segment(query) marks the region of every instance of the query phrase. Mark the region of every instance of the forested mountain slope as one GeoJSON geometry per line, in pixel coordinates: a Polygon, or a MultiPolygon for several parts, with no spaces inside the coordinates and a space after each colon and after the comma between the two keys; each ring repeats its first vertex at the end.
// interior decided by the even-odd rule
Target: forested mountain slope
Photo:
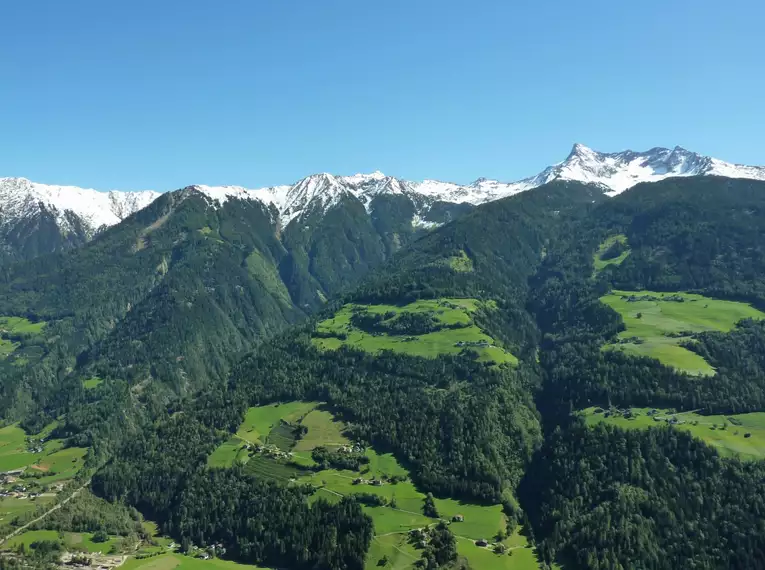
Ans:
{"type": "MultiPolygon", "coordinates": [[[[763,305],[761,289],[765,268],[761,263],[765,185],[760,182],[714,178],[688,178],[640,186],[596,208],[587,219],[570,226],[569,236],[553,245],[532,283],[530,305],[543,335],[539,359],[544,372],[543,387],[536,400],[550,434],[529,469],[518,492],[530,517],[544,558],[562,561],[574,568],[765,568],[761,527],[763,523],[763,462],[743,463],[737,458],[723,459],[708,446],[656,419],[654,428],[625,431],[613,428],[587,428],[573,410],[595,405],[607,411],[644,405],[725,415],[722,430],[738,421],[731,414],[765,409],[765,375],[761,364],[765,329],[762,321],[744,321],[730,332],[676,333],[684,336],[683,347],[704,357],[714,367],[712,376],[692,376],[657,359],[605,348],[625,326],[622,317],[599,299],[612,287],[633,292],[634,301],[647,296],[661,303],[692,303],[671,292],[693,290],[706,296],[763,305]],[[599,244],[614,243],[608,236],[624,236],[624,246],[603,257],[599,244]],[[593,255],[605,263],[593,268],[593,255]]],[[[709,308],[703,304],[687,308],[702,316],[709,308]]],[[[735,432],[744,441],[750,434],[735,432]]]]}
{"type": "MultiPolygon", "coordinates": [[[[100,295],[96,282],[110,283],[114,274],[84,278],[77,296],[64,297],[76,307],[91,304],[92,328],[80,328],[51,292],[38,291],[30,284],[45,268],[26,264],[9,273],[2,303],[18,312],[25,303],[82,348],[74,370],[104,378],[96,389],[85,391],[64,371],[58,393],[40,382],[36,397],[59,423],[56,434],[93,447],[92,464],[101,468],[94,478],[94,490],[111,501],[123,499],[158,521],[177,541],[216,537],[241,561],[305,568],[362,568],[373,528],[354,498],[309,509],[297,483],[268,483],[242,468],[209,469],[206,457],[240,428],[248,407],[300,400],[321,402],[348,426],[348,438],[396,456],[422,494],[502,505],[507,521],[520,522],[535,544],[540,568],[588,569],[765,568],[763,462],[727,457],[669,421],[638,429],[586,425],[578,410],[593,407],[628,418],[631,408],[649,406],[724,415],[732,424],[740,412],[765,411],[765,321],[756,319],[715,329],[714,302],[721,299],[763,307],[765,267],[761,262],[765,182],[693,177],[641,185],[609,200],[600,187],[559,181],[478,208],[406,245],[387,262],[399,234],[394,216],[373,223],[384,254],[374,263],[351,263],[352,253],[368,249],[368,223],[351,202],[336,225],[292,235],[256,232],[248,220],[259,214],[267,225],[270,213],[207,208],[208,202],[191,197],[172,203],[132,226],[133,259],[145,260],[117,278],[146,291],[141,297],[100,295]],[[679,320],[654,342],[693,353],[710,365],[710,375],[692,375],[658,353],[640,353],[657,315],[621,314],[601,299],[616,288],[623,303],[655,303],[691,311],[697,330],[679,320]],[[313,319],[279,330],[314,306],[313,287],[339,291],[356,279],[360,282],[329,301],[313,319]],[[233,354],[263,339],[240,360],[233,354]],[[321,527],[341,541],[323,541],[321,527]]],[[[74,282],[75,256],[66,259],[60,283],[74,282]]]]}
{"type": "Polygon", "coordinates": [[[85,246],[4,266],[0,280],[0,316],[24,317],[43,329],[38,336],[8,340],[18,344],[0,364],[8,379],[3,385],[2,411],[12,416],[54,400],[59,385],[66,377],[113,376],[137,384],[151,379],[175,394],[192,393],[209,382],[222,380],[233,363],[258,340],[302,318],[386,260],[423,230],[412,227],[412,202],[404,196],[375,196],[370,214],[353,195],[325,209],[307,207],[299,221],[282,229],[278,215],[260,201],[230,198],[221,202],[192,187],[160,196],[148,206],[102,232],[85,246]]]}

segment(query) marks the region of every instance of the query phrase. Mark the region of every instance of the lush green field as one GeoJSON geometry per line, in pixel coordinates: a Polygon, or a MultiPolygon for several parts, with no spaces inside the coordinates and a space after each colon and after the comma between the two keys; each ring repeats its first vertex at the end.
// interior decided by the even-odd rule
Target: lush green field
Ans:
{"type": "Polygon", "coordinates": [[[43,330],[46,323],[43,321],[34,323],[25,318],[8,316],[0,316],[0,332],[11,335],[33,336],[40,334],[43,330]]]}
{"type": "Polygon", "coordinates": [[[36,463],[30,467],[35,470],[50,474],[37,480],[40,484],[45,485],[64,480],[72,479],[83,466],[87,449],[84,448],[72,447],[70,448],[65,448],[43,457],[36,463]]]}
{"type": "Polygon", "coordinates": [[[434,266],[446,266],[458,273],[473,272],[474,270],[474,265],[472,259],[461,249],[457,255],[444,259],[440,259],[431,264],[434,266]]]}
{"type": "MultiPolygon", "coordinates": [[[[242,448],[246,439],[254,443],[273,443],[285,451],[293,449],[291,461],[307,466],[314,465],[310,451],[321,445],[331,447],[350,443],[343,433],[345,426],[315,402],[295,402],[287,404],[265,406],[248,410],[245,420],[236,435],[217,449],[210,457],[209,464],[220,466],[230,465],[235,458],[246,459],[246,470],[260,477],[287,483],[291,480],[312,485],[318,488],[309,500],[339,501],[341,497],[356,494],[373,494],[385,499],[387,506],[363,506],[364,510],[374,519],[375,535],[367,561],[367,568],[373,568],[384,555],[390,563],[386,567],[409,569],[421,554],[407,542],[407,531],[436,523],[437,519],[427,517],[422,513],[425,494],[419,491],[409,479],[408,471],[391,453],[381,454],[369,447],[364,452],[369,461],[358,471],[328,469],[319,471],[301,470],[287,463],[285,459],[276,460],[259,453],[250,457],[242,448]],[[281,420],[307,427],[307,433],[296,442],[281,420]],[[367,481],[380,480],[383,484],[353,483],[360,478],[367,481]],[[391,477],[406,478],[394,483],[390,481],[391,477]]],[[[502,541],[509,548],[517,548],[517,554],[500,556],[475,546],[473,541],[483,538],[490,540],[506,527],[501,505],[482,506],[450,499],[434,498],[440,517],[448,521],[458,514],[464,516],[464,522],[452,522],[452,532],[461,537],[460,553],[470,559],[474,568],[537,568],[535,556],[530,549],[520,547],[526,545],[526,538],[514,535],[502,541]],[[525,559],[530,560],[534,566],[522,565],[525,559]],[[489,562],[495,566],[481,566],[489,562]]],[[[461,310],[447,316],[453,322],[468,318],[461,310]]],[[[385,312],[386,308],[377,305],[376,309],[385,312]]]]}
{"type": "Polygon", "coordinates": [[[43,473],[42,477],[32,480],[41,486],[73,478],[76,473],[82,468],[87,449],[83,448],[63,448],[63,441],[58,439],[49,439],[40,445],[39,440],[48,436],[53,427],[49,425],[39,434],[33,437],[35,444],[28,443],[26,434],[18,425],[14,424],[0,429],[0,472],[13,471],[20,469],[43,473]],[[41,451],[30,452],[28,448],[41,449],[41,451]]]}
{"type": "MultiPolygon", "coordinates": [[[[249,408],[241,425],[236,433],[213,452],[208,459],[208,465],[212,467],[230,467],[236,461],[245,463],[250,460],[248,453],[244,446],[248,444],[273,444],[287,452],[295,446],[296,451],[309,452],[325,440],[334,439],[341,443],[347,441],[340,433],[343,424],[334,420],[331,414],[317,409],[319,402],[290,402],[249,408]],[[304,425],[308,428],[308,432],[297,444],[290,429],[283,424],[282,420],[295,426],[304,425]]],[[[311,465],[310,453],[304,454],[301,458],[306,465],[311,465]]]]}
{"type": "Polygon", "coordinates": [[[415,562],[421,557],[421,552],[416,549],[409,542],[407,535],[404,533],[394,533],[392,534],[375,536],[372,541],[366,559],[365,570],[376,570],[380,568],[379,562],[383,557],[387,558],[389,563],[382,568],[393,570],[410,570],[415,562]]]}
{"type": "Polygon", "coordinates": [[[494,553],[492,549],[487,547],[479,547],[471,540],[463,538],[457,538],[458,554],[465,557],[472,568],[484,570],[539,570],[539,564],[533,550],[528,545],[511,547],[509,551],[503,554],[494,553]]]}
{"type": "Polygon", "coordinates": [[[311,341],[318,347],[325,350],[333,350],[345,345],[373,353],[383,350],[390,350],[416,356],[432,358],[440,354],[456,354],[467,348],[477,352],[481,361],[499,364],[507,363],[516,364],[518,358],[496,345],[494,340],[473,323],[470,315],[476,310],[479,302],[474,299],[440,299],[436,300],[421,300],[404,306],[386,305],[345,305],[331,318],[317,324],[316,335],[311,341]],[[369,333],[354,326],[350,321],[355,309],[364,313],[384,315],[388,313],[395,313],[387,322],[394,321],[401,313],[432,314],[444,328],[435,331],[417,335],[397,335],[381,333],[369,333]],[[465,325],[460,328],[445,328],[456,324],[465,325]],[[474,346],[479,343],[485,343],[489,346],[474,346]]]}
{"type": "Polygon", "coordinates": [[[595,413],[595,408],[588,408],[580,412],[590,425],[604,422],[627,429],[644,429],[655,426],[668,425],[687,431],[718,449],[720,454],[726,456],[737,456],[743,459],[753,460],[765,458],[765,413],[761,412],[743,414],[703,416],[693,412],[671,413],[667,410],[659,410],[653,415],[647,414],[652,408],[631,408],[631,420],[622,414],[610,412],[607,418],[605,412],[595,413]],[[671,418],[676,418],[677,423],[669,424],[671,418]]]}
{"type": "Polygon", "coordinates": [[[303,472],[295,467],[288,464],[282,460],[277,461],[261,455],[255,455],[249,459],[246,465],[246,471],[264,479],[270,479],[285,483],[300,476],[303,472]]]}
{"type": "Polygon", "coordinates": [[[681,346],[680,343],[690,341],[692,334],[705,331],[729,331],[743,318],[765,319],[765,314],[745,303],[720,300],[689,293],[666,293],[647,291],[614,291],[600,299],[622,315],[627,330],[619,334],[620,342],[608,345],[609,349],[623,350],[636,355],[652,357],[665,364],[693,374],[713,374],[714,370],[701,356],[681,346]],[[634,337],[640,339],[641,343],[629,342],[634,337]]]}
{"type": "Polygon", "coordinates": [[[129,558],[120,568],[124,570],[171,570],[175,569],[180,570],[268,570],[266,568],[250,565],[240,564],[233,562],[216,558],[208,560],[204,560],[179,554],[170,553],[143,559],[129,558]]]}
{"type": "Polygon", "coordinates": [[[265,444],[272,429],[278,425],[283,420],[292,423],[296,423],[320,404],[316,402],[290,402],[249,408],[242,424],[236,434],[240,438],[248,442],[265,444]]]}
{"type": "Polygon", "coordinates": [[[236,462],[246,462],[248,459],[247,451],[244,447],[245,443],[241,438],[234,436],[214,450],[212,454],[208,457],[208,466],[213,467],[230,467],[236,462]]]}
{"type": "Polygon", "coordinates": [[[602,243],[594,255],[593,262],[594,268],[596,273],[608,266],[613,265],[621,265],[631,252],[628,246],[627,237],[623,234],[620,234],[611,236],[602,243]],[[616,243],[622,244],[626,249],[618,256],[610,259],[603,259],[604,254],[616,243]]]}
{"type": "Polygon", "coordinates": [[[6,358],[6,357],[14,352],[20,345],[19,343],[11,341],[7,339],[0,337],[0,359],[6,358]]]}
{"type": "Polygon", "coordinates": [[[108,553],[114,545],[119,545],[121,539],[118,537],[110,537],[108,541],[99,543],[92,540],[93,534],[88,533],[61,532],[53,530],[31,530],[23,533],[9,540],[3,547],[5,549],[12,549],[20,544],[24,544],[28,548],[35,542],[44,540],[49,541],[59,541],[69,550],[77,550],[92,553],[108,553]]]}
{"type": "Polygon", "coordinates": [[[20,498],[6,497],[0,498],[0,527],[9,523],[16,517],[28,514],[33,512],[39,507],[45,507],[51,504],[56,498],[52,496],[42,496],[32,499],[26,498],[24,499],[20,498]]]}
{"type": "Polygon", "coordinates": [[[103,382],[102,378],[94,377],[86,380],[83,380],[83,387],[86,389],[94,389],[103,382]]]}
{"type": "MultiPolygon", "coordinates": [[[[406,534],[409,530],[435,523],[436,519],[425,517],[422,513],[424,494],[418,491],[410,481],[375,486],[364,484],[354,485],[352,481],[360,475],[351,471],[326,470],[300,478],[300,482],[310,482],[323,488],[316,494],[324,499],[357,493],[370,493],[395,501],[395,507],[364,507],[365,511],[373,518],[376,536],[367,559],[367,567],[371,569],[384,554],[395,568],[412,568],[413,561],[419,558],[421,553],[408,544],[406,534]]],[[[435,504],[441,518],[450,521],[453,515],[462,514],[465,521],[451,523],[451,530],[459,538],[459,553],[468,559],[473,568],[524,569],[539,568],[534,551],[529,547],[526,538],[516,533],[503,541],[507,548],[512,549],[513,554],[496,555],[489,549],[475,546],[474,541],[483,538],[491,541],[506,524],[500,505],[484,506],[448,499],[435,498],[435,504]]],[[[405,474],[406,470],[390,455],[382,456],[371,450],[366,450],[370,460],[370,472],[363,475],[364,479],[379,478],[384,475],[405,474]],[[381,469],[379,464],[384,464],[385,468],[381,469]]]]}
{"type": "MultiPolygon", "coordinates": [[[[34,323],[25,318],[9,316],[0,316],[0,359],[6,358],[22,345],[17,341],[20,337],[22,340],[37,337],[42,333],[46,323],[43,321],[34,323]]],[[[21,365],[27,363],[25,358],[19,357],[14,364],[21,365]]]]}
{"type": "Polygon", "coordinates": [[[343,434],[345,426],[342,422],[335,420],[332,414],[328,411],[315,409],[307,414],[300,424],[308,429],[307,433],[298,441],[294,449],[296,452],[312,450],[319,446],[332,447],[346,445],[351,442],[343,434]]]}
{"type": "Polygon", "coordinates": [[[37,456],[26,451],[26,434],[17,424],[13,424],[0,429],[0,472],[8,471],[24,467],[34,462],[37,456]]]}
{"type": "Polygon", "coordinates": [[[54,530],[36,530],[25,532],[9,540],[3,545],[3,549],[9,550],[14,548],[23,543],[28,549],[33,542],[46,540],[47,541],[59,541],[60,537],[59,532],[54,530]]]}

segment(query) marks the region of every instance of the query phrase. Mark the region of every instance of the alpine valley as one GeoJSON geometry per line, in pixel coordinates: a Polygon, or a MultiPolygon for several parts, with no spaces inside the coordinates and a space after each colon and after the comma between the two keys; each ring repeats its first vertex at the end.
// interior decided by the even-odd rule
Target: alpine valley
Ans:
{"type": "Polygon", "coordinates": [[[482,179],[466,186],[429,180],[412,182],[382,175],[312,175],[292,185],[260,189],[195,185],[171,192],[108,192],[42,185],[18,178],[0,179],[0,537],[0,570],[68,566],[168,570],[177,566],[353,570],[429,568],[610,570],[765,569],[765,168],[730,164],[678,148],[602,154],[577,144],[564,161],[524,180],[506,183],[482,179]]]}

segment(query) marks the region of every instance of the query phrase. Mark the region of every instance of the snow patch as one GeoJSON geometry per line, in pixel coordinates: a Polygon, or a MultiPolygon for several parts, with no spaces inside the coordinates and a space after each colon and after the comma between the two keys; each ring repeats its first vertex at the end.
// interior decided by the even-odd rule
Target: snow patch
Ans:
{"type": "MultiPolygon", "coordinates": [[[[308,176],[294,184],[255,189],[233,186],[195,185],[196,189],[223,206],[230,199],[256,200],[277,210],[281,227],[315,213],[324,214],[348,196],[356,197],[369,212],[374,198],[383,195],[407,196],[415,205],[416,213],[413,223],[418,227],[435,227],[436,223],[423,221],[422,215],[436,201],[477,205],[517,194],[556,180],[572,180],[602,186],[608,196],[614,196],[642,182],[652,182],[675,176],[710,175],[765,180],[765,167],[739,165],[700,155],[679,147],[671,149],[657,147],[644,152],[625,151],[614,153],[601,153],[577,142],[564,161],[549,167],[536,175],[514,182],[505,182],[481,178],[467,185],[428,179],[421,181],[408,181],[386,175],[379,171],[342,177],[324,173],[308,176]]],[[[80,217],[94,232],[102,227],[116,224],[134,212],[146,206],[160,195],[154,191],[132,192],[103,192],[75,187],[38,184],[23,178],[0,178],[0,225],[36,215],[43,208],[54,212],[62,229],[66,229],[69,222],[64,212],[70,211],[80,217]]]]}
{"type": "Polygon", "coordinates": [[[48,210],[55,214],[59,226],[66,230],[70,224],[64,212],[73,212],[95,230],[101,227],[115,225],[136,211],[145,207],[155,200],[161,193],[154,191],[122,192],[116,191],[102,192],[92,189],[87,189],[71,186],[49,185],[32,182],[24,178],[0,178],[0,202],[2,206],[2,215],[0,224],[34,216],[41,211],[41,204],[48,210]]]}

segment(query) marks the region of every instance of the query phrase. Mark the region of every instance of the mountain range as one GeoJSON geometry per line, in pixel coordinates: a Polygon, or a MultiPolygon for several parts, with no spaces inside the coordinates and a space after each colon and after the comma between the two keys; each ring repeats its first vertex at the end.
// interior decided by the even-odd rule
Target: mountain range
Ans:
{"type": "MultiPolygon", "coordinates": [[[[20,482],[0,478],[0,493],[17,493],[19,484],[62,502],[68,489],[81,489],[42,517],[34,496],[20,515],[0,517],[0,537],[33,523],[36,531],[124,536],[125,554],[134,555],[136,526],[144,516],[188,553],[214,547],[216,555],[261,567],[318,570],[532,568],[536,570],[602,570],[612,568],[765,570],[763,429],[765,381],[765,181],[715,175],[720,164],[666,150],[641,159],[627,153],[602,158],[578,146],[566,162],[548,171],[549,183],[484,203],[448,201],[445,186],[412,185],[376,174],[344,178],[321,174],[269,193],[193,186],[160,194],[141,209],[137,200],[107,197],[101,206],[121,221],[94,229],[75,214],[44,205],[16,235],[20,249],[0,270],[0,410],[3,466],[27,465],[20,482]],[[619,193],[637,160],[659,178],[619,193]],[[39,440],[48,456],[28,452],[39,440]],[[62,476],[75,479],[56,494],[62,476]],[[566,178],[596,176],[595,184],[566,178]]],[[[33,560],[45,550],[38,543],[3,553],[4,560],[33,560]]],[[[144,568],[181,553],[155,552],[144,568]]],[[[7,567],[47,570],[49,565],[23,564],[7,567]]]]}
{"type": "MultiPolygon", "coordinates": [[[[231,199],[258,201],[267,206],[282,231],[292,222],[305,224],[308,217],[317,213],[323,214],[345,198],[354,197],[370,212],[375,196],[401,196],[411,205],[410,222],[417,227],[431,227],[447,222],[473,206],[513,195],[556,180],[572,180],[598,185],[608,196],[614,196],[642,182],[653,182],[675,176],[714,175],[765,180],[765,167],[733,164],[676,147],[671,149],[657,147],[644,152],[625,151],[616,153],[597,152],[581,144],[575,144],[567,158],[535,175],[515,182],[503,182],[481,178],[467,185],[431,180],[413,182],[375,172],[350,176],[337,176],[326,173],[311,175],[294,184],[255,189],[233,186],[194,185],[193,188],[222,204],[231,199]]],[[[0,178],[0,239],[7,255],[22,257],[82,244],[107,227],[114,225],[155,200],[161,194],[155,191],[105,192],[68,186],[58,186],[35,183],[23,178],[0,178]]]]}

